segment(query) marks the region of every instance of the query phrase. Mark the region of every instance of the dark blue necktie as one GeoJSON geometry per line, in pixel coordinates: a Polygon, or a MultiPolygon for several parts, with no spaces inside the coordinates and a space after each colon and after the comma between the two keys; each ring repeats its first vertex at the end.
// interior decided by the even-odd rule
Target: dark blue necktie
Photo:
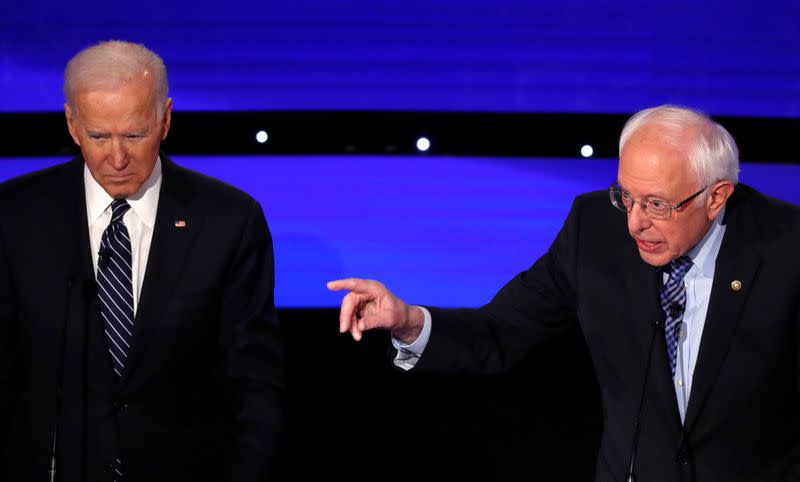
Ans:
{"type": "Polygon", "coordinates": [[[104,321],[105,331],[115,373],[119,376],[123,375],[132,339],[134,318],[131,259],[131,244],[127,229],[122,221],[123,215],[131,206],[123,199],[117,199],[112,202],[112,219],[102,236],[97,278],[101,313],[104,321]]]}
{"type": "Polygon", "coordinates": [[[683,278],[692,265],[692,261],[685,255],[670,262],[667,269],[669,278],[660,292],[660,299],[662,307],[666,313],[665,330],[666,344],[673,378],[675,373],[678,344],[682,319],[686,304],[686,290],[683,278]]]}
{"type": "MultiPolygon", "coordinates": [[[[122,376],[130,349],[133,331],[134,310],[133,305],[132,272],[132,259],[130,238],[126,227],[122,221],[123,216],[130,206],[124,198],[112,201],[112,219],[102,236],[100,248],[97,277],[98,293],[106,337],[114,371],[118,377],[122,376]]],[[[117,456],[113,465],[112,481],[119,482],[123,480],[121,461],[117,456]]]]}

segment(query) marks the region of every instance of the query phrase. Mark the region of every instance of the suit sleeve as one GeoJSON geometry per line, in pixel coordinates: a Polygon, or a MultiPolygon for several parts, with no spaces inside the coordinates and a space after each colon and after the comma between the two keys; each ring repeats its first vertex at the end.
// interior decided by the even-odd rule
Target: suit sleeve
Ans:
{"type": "MultiPolygon", "coordinates": [[[[800,482],[800,439],[794,441],[794,446],[790,449],[789,460],[791,460],[790,465],[783,479],[784,482],[800,482]]],[[[795,346],[800,348],[800,314],[798,312],[795,323],[795,331],[796,335],[795,346]]],[[[795,371],[796,369],[796,385],[800,391],[800,353],[797,356],[795,371]]],[[[800,413],[800,406],[796,406],[796,410],[800,413]]],[[[796,419],[800,417],[800,415],[796,415],[796,419]]],[[[797,397],[800,398],[800,393],[797,397]]]]}
{"type": "Polygon", "coordinates": [[[580,212],[580,202],[576,201],[559,233],[547,252],[527,270],[518,274],[502,288],[487,305],[477,309],[462,309],[448,310],[429,308],[432,316],[432,328],[429,342],[416,367],[422,371],[430,369],[441,372],[488,374],[501,372],[514,368],[535,346],[548,341],[567,331],[577,323],[575,291],[575,267],[577,260],[580,212]]]}
{"type": "Polygon", "coordinates": [[[15,304],[13,296],[13,289],[7,255],[1,231],[0,232],[0,474],[5,473],[7,460],[7,444],[10,436],[11,424],[11,416],[13,404],[12,399],[16,391],[13,381],[15,375],[17,356],[15,331],[14,327],[15,311],[15,304]]]}
{"type": "Polygon", "coordinates": [[[272,240],[261,207],[256,201],[252,201],[246,223],[233,262],[228,268],[223,289],[222,305],[223,341],[226,377],[232,399],[231,443],[229,449],[228,481],[266,481],[272,469],[275,450],[283,422],[283,404],[282,397],[284,381],[283,349],[278,320],[274,303],[274,274],[272,240]]]}

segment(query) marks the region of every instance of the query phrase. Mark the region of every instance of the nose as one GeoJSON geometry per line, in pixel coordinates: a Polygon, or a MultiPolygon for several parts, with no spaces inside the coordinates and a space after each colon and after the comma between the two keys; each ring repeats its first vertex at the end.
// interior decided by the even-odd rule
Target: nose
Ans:
{"type": "Polygon", "coordinates": [[[122,141],[117,138],[113,138],[110,143],[110,149],[108,155],[108,162],[114,169],[121,170],[127,166],[128,160],[127,153],[122,141]]]}
{"type": "Polygon", "coordinates": [[[649,217],[645,213],[644,209],[638,202],[633,205],[632,209],[628,213],[628,219],[627,217],[629,232],[632,233],[641,233],[650,227],[652,223],[649,217]]]}

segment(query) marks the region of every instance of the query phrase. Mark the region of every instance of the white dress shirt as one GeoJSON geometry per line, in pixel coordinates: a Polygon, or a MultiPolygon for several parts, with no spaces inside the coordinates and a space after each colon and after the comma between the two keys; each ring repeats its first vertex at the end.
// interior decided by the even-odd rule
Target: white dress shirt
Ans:
{"type": "MultiPolygon", "coordinates": [[[[150,248],[156,216],[162,178],[161,162],[159,157],[149,177],[137,193],[126,198],[131,208],[123,215],[123,223],[127,228],[131,242],[132,262],[133,301],[134,315],[137,309],[150,248]]],[[[92,176],[87,166],[84,165],[84,182],[88,227],[95,275],[97,271],[100,246],[103,233],[110,223],[112,214],[111,205],[113,199],[92,176]]]]}

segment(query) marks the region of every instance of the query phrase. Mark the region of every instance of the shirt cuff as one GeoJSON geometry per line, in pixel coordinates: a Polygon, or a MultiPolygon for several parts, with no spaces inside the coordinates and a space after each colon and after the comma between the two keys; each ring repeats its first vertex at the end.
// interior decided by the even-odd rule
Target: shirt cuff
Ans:
{"type": "Polygon", "coordinates": [[[410,344],[404,343],[393,335],[391,338],[392,344],[397,351],[394,361],[395,366],[404,370],[409,370],[415,366],[427,345],[430,336],[432,320],[430,312],[426,308],[419,306],[415,306],[423,311],[424,318],[424,322],[422,330],[420,334],[416,340],[410,344]]]}

